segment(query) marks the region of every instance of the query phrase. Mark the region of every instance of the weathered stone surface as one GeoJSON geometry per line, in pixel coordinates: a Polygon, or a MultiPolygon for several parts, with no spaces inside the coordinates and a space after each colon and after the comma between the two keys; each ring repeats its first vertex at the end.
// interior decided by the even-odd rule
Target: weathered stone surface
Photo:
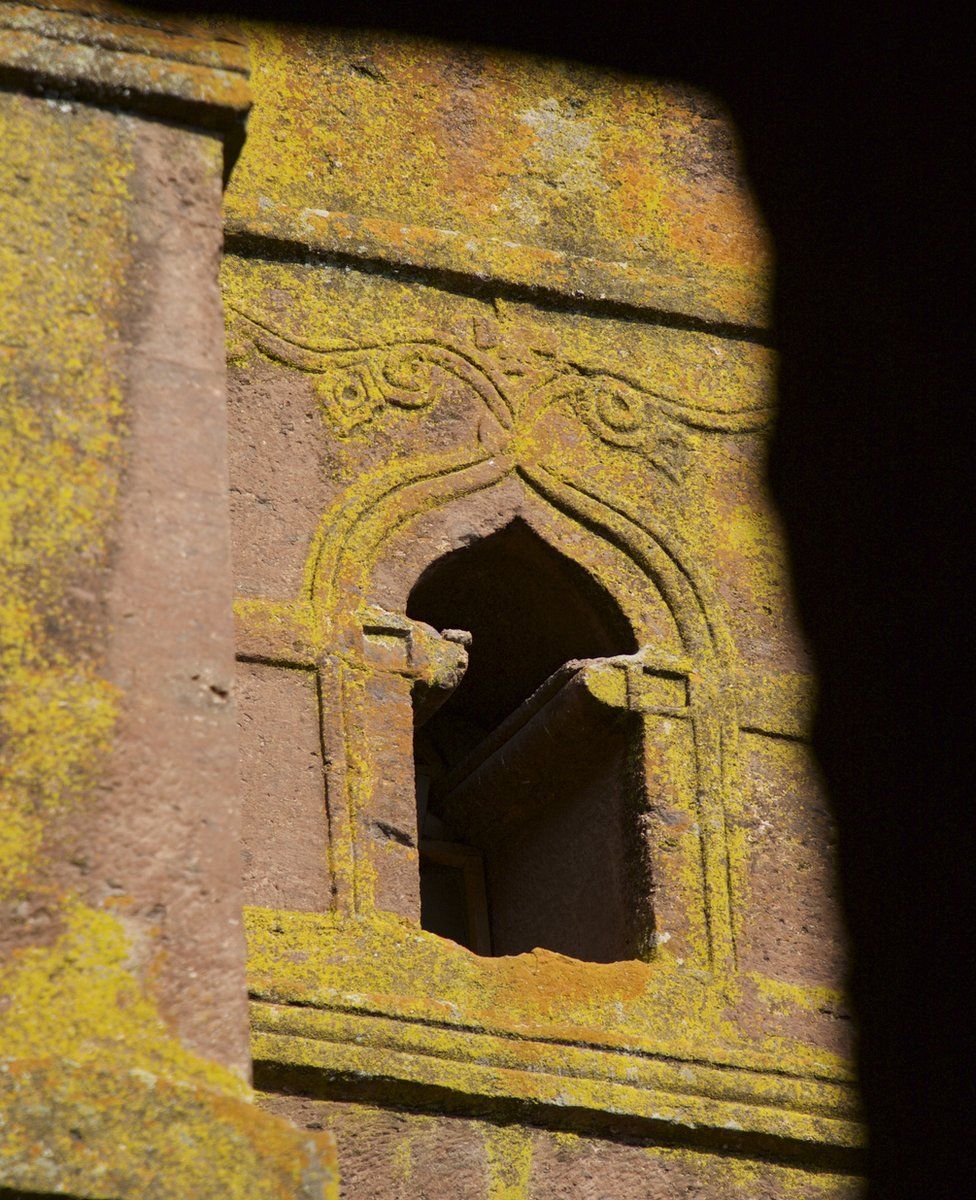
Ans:
{"type": "Polygon", "coordinates": [[[761,238],[707,99],[555,64],[380,38],[252,29],[257,95],[251,136],[229,196],[224,288],[228,313],[239,656],[318,673],[335,900],[319,914],[253,908],[248,914],[255,1065],[269,1107],[336,1121],[348,1187],[472,1195],[716,1195],[853,1195],[859,1135],[841,987],[844,953],[832,901],[831,837],[804,746],[813,688],[791,605],[779,533],[761,484],[775,363],[765,330],[761,238]],[[415,717],[416,673],[390,627],[363,641],[363,613],[376,609],[471,634],[465,678],[432,717],[415,717]],[[469,873],[482,865],[491,955],[431,934],[418,881],[425,837],[474,853],[439,903],[473,904],[469,873]],[[410,1126],[458,1165],[436,1182],[437,1151],[417,1177],[395,1173],[413,1152],[394,1130],[410,1126]],[[338,1099],[455,1113],[449,1122],[324,1103],[338,1099]],[[460,1134],[485,1112],[509,1124],[504,1137],[460,1134]],[[682,1150],[625,1146],[613,1130],[624,1120],[630,1138],[681,1145],[682,1150]],[[533,1123],[576,1130],[575,1141],[519,1128],[530,1112],[533,1123]],[[736,1176],[722,1148],[756,1162],[736,1176]],[[761,1166],[763,1156],[792,1158],[805,1169],[761,1166]],[[561,692],[564,668],[584,690],[561,692]],[[517,1174],[532,1141],[532,1176],[517,1174]]]}
{"type": "Polygon", "coordinates": [[[566,64],[381,36],[251,27],[256,106],[227,202],[222,280],[230,374],[226,426],[223,335],[217,279],[221,174],[248,98],[242,46],[188,27],[89,3],[0,5],[0,78],[9,89],[61,88],[59,100],[4,93],[3,268],[4,475],[13,481],[0,526],[3,777],[0,1063],[4,1108],[0,1184],[94,1196],[334,1196],[333,1127],[349,1197],[853,1197],[861,1136],[841,987],[844,949],[832,896],[832,833],[804,745],[814,689],[792,608],[778,528],[761,484],[776,365],[765,323],[768,258],[725,119],[706,96],[566,64]],[[251,1048],[263,1112],[250,1106],[241,903],[245,910],[251,1048]],[[236,646],[242,736],[238,793],[231,653],[236,646]],[[431,863],[441,868],[441,925],[432,924],[431,863]]]}
{"type": "Polygon", "coordinates": [[[242,135],[242,123],[250,104],[247,52],[239,37],[230,36],[226,27],[219,37],[183,17],[166,17],[111,0],[27,0],[21,3],[5,1],[0,7],[0,81],[31,93],[51,93],[99,103],[118,104],[127,111],[138,111],[224,131],[236,147],[242,135]]]}
{"type": "MultiPolygon", "coordinates": [[[[250,1102],[232,675],[233,667],[222,311],[217,279],[223,153],[217,133],[79,103],[92,89],[64,82],[72,97],[35,98],[13,88],[41,89],[53,62],[86,74],[88,58],[118,68],[112,45],[90,40],[99,31],[119,43],[118,101],[142,32],[165,89],[188,72],[167,74],[168,35],[154,41],[151,25],[102,24],[97,9],[0,5],[3,235],[0,266],[0,474],[3,484],[0,542],[0,1187],[92,1197],[324,1196],[335,1182],[329,1138],[307,1138],[257,1112],[250,1102]],[[33,38],[48,42],[49,58],[23,57],[33,38]]],[[[222,125],[221,102],[197,90],[192,101],[222,125]]],[[[191,47],[205,55],[206,39],[196,34],[191,47]]]]}
{"type": "Polygon", "coordinates": [[[0,1074],[0,1109],[5,1117],[0,1143],[0,1197],[28,1197],[39,1193],[99,1200],[329,1200],[338,1195],[335,1143],[328,1132],[297,1130],[245,1100],[209,1085],[194,1086],[139,1070],[125,1071],[122,1058],[106,1055],[104,1068],[81,1068],[63,1059],[44,1058],[5,1064],[0,1074]]]}
{"type": "MultiPolygon", "coordinates": [[[[31,464],[36,476],[12,531],[15,575],[26,604],[34,609],[35,642],[10,645],[25,671],[46,659],[63,679],[85,669],[105,708],[101,751],[88,767],[88,793],[53,795],[40,825],[41,859],[10,880],[8,936],[24,944],[43,944],[58,936],[60,920],[52,889],[116,914],[133,943],[133,959],[172,1027],[194,1048],[247,1072],[245,1025],[240,970],[240,878],[231,684],[232,654],[227,517],[221,498],[225,486],[221,309],[213,278],[219,250],[220,158],[214,138],[72,106],[8,96],[9,156],[17,155],[16,135],[59,145],[62,194],[34,200],[20,253],[27,254],[30,234],[53,242],[34,257],[38,298],[54,339],[62,321],[63,358],[53,358],[54,344],[25,346],[10,364],[29,389],[21,393],[30,415],[8,429],[36,447],[31,464]],[[73,538],[55,513],[36,514],[45,467],[55,473],[67,519],[77,522],[73,538]],[[86,192],[92,176],[103,178],[104,211],[96,212],[86,192]],[[87,142],[87,158],[72,164],[70,143],[87,142]],[[61,222],[67,201],[74,210],[68,229],[61,222]],[[64,264],[75,258],[77,273],[64,278],[64,264]]],[[[36,738],[57,763],[57,727],[44,722],[42,709],[8,743],[8,753],[27,753],[25,738],[36,738]]],[[[19,189],[42,193],[49,170],[27,145],[19,189]]],[[[34,778],[13,772],[36,795],[53,783],[38,761],[34,778]]],[[[8,692],[8,702],[29,704],[42,696],[36,674],[31,687],[8,692]]],[[[76,721],[92,721],[93,700],[78,696],[76,721]]],[[[56,692],[47,698],[55,713],[66,711],[56,692]]]]}
{"type": "Polygon", "coordinates": [[[275,669],[263,663],[241,662],[237,678],[237,700],[240,722],[240,764],[243,812],[242,849],[244,865],[244,897],[249,904],[298,910],[323,911],[332,903],[328,861],[328,829],[315,676],[309,671],[275,669]]]}
{"type": "Polygon", "coordinates": [[[610,77],[578,64],[549,63],[509,54],[378,35],[261,27],[250,30],[257,104],[250,120],[247,147],[228,196],[233,232],[293,240],[316,248],[394,258],[404,265],[427,265],[536,290],[573,290],[585,297],[748,325],[763,324],[768,260],[764,238],[738,164],[734,136],[718,104],[704,96],[625,77],[610,77]]]}
{"type": "Polygon", "coordinates": [[[857,1178],[828,1172],[812,1172],[753,1159],[695,1153],[627,1139],[597,1139],[564,1132],[553,1133],[524,1126],[387,1111],[354,1104],[325,1103],[291,1097],[266,1097],[264,1106],[309,1130],[327,1126],[338,1134],[344,1193],[351,1200],[449,1200],[456,1196],[527,1200],[733,1200],[854,1200],[862,1193],[857,1178]]]}

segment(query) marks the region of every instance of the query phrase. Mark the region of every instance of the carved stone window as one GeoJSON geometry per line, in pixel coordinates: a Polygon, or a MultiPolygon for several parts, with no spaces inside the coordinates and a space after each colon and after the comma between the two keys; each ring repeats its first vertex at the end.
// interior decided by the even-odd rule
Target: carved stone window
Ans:
{"type": "MultiPolygon", "coordinates": [[[[446,319],[427,297],[379,337],[371,327],[392,286],[369,276],[370,304],[356,307],[344,341],[271,332],[279,316],[240,317],[237,333],[248,340],[235,435],[241,462],[237,526],[245,851],[255,1076],[262,1089],[329,1095],[351,1083],[441,1102],[445,1089],[480,1106],[487,1095],[563,1115],[567,1101],[597,1122],[625,1113],[651,1122],[693,1120],[696,1129],[819,1132],[835,1091],[816,1092],[801,1062],[787,1080],[778,1050],[759,1061],[748,1031],[732,1031],[739,956],[754,964],[742,862],[741,795],[781,774],[797,733],[771,684],[746,676],[725,618],[766,637],[721,591],[739,552],[714,537],[727,518],[724,471],[752,469],[718,442],[746,436],[763,411],[759,398],[735,412],[716,409],[710,381],[722,347],[658,331],[626,331],[647,362],[626,380],[601,368],[602,338],[576,344],[577,331],[547,316],[545,338],[528,311],[510,314],[507,333],[481,317],[446,319]],[[639,382],[671,379],[678,351],[693,360],[694,403],[639,382]]],[[[345,275],[334,274],[321,329],[344,329],[345,275]]],[[[743,1017],[764,1032],[779,1018],[763,1001],[743,1017]]]]}
{"type": "MultiPolygon", "coordinates": [[[[312,610],[239,606],[241,657],[251,660],[256,688],[267,690],[285,667],[305,706],[317,707],[320,742],[308,737],[300,772],[304,809],[285,820],[269,783],[244,854],[253,867],[253,900],[287,908],[393,913],[486,955],[512,955],[539,947],[597,963],[651,957],[663,938],[678,955],[708,962],[728,952],[728,917],[723,894],[706,881],[721,877],[723,827],[709,813],[717,798],[722,709],[708,629],[697,612],[697,598],[663,547],[543,470],[515,476],[505,459],[485,459],[442,480],[436,475],[395,496],[400,512],[352,492],[349,516],[338,510],[323,527],[327,539],[316,552],[312,610]],[[293,875],[311,842],[326,843],[328,870],[313,882],[293,875]],[[326,812],[315,799],[314,772],[325,775],[326,812]],[[278,820],[268,837],[258,823],[278,820]]],[[[256,751],[256,781],[271,758],[294,762],[287,744],[264,739],[256,751]]]]}
{"type": "Polygon", "coordinates": [[[587,133],[565,152],[612,166],[614,181],[579,228],[505,195],[495,216],[440,205],[444,152],[471,145],[444,132],[439,66],[418,93],[412,56],[401,99],[421,103],[416,127],[389,119],[396,54],[384,52],[384,86],[353,78],[344,50],[323,75],[304,33],[275,43],[268,65],[283,152],[312,144],[293,136],[292,105],[317,113],[316,137],[340,137],[334,89],[356,88],[347,109],[373,164],[401,162],[406,128],[437,152],[430,188],[408,190],[412,216],[351,187],[349,212],[334,210],[339,196],[297,170],[279,187],[263,171],[248,175],[224,268],[230,354],[230,427],[248,938],[255,1083],[265,1092],[423,1107],[565,1127],[686,1136],[749,1157],[779,1138],[783,1155],[849,1138],[850,1091],[821,1053],[841,1028],[825,1001],[813,861],[817,788],[803,756],[810,682],[792,625],[777,537],[760,485],[774,364],[735,248],[751,244],[712,225],[741,210],[713,155],[711,111],[664,92],[637,104],[633,81],[583,91],[572,71],[573,112],[563,111],[547,76],[530,103],[532,68],[486,73],[485,119],[513,104],[511,131],[554,148],[572,124],[587,133]],[[292,45],[301,55],[293,90],[280,85],[292,45]],[[624,215],[632,242],[603,262],[624,215]],[[722,253],[706,271],[697,254],[717,235],[722,253]],[[512,231],[526,214],[538,246],[512,231]],[[627,149],[631,126],[650,138],[627,149]]]}
{"type": "Polygon", "coordinates": [[[521,520],[444,558],[426,570],[411,592],[407,615],[439,628],[460,625],[471,634],[467,671],[456,692],[429,717],[417,711],[415,741],[421,867],[421,917],[423,926],[483,952],[511,954],[542,947],[587,960],[610,961],[637,957],[642,939],[634,886],[641,877],[639,780],[630,767],[636,732],[630,713],[603,705],[587,691],[587,670],[602,657],[636,652],[635,636],[615,603],[580,567],[556,553],[521,520]]]}

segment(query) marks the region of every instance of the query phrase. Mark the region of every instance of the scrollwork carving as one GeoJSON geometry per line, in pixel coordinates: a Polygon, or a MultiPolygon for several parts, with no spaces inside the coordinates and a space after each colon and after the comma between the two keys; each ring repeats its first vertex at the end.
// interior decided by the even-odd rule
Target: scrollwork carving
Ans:
{"type": "Polygon", "coordinates": [[[512,412],[509,400],[496,383],[494,373],[472,360],[471,353],[437,335],[355,346],[316,346],[285,337],[240,310],[255,347],[268,358],[313,377],[325,418],[340,437],[346,437],[370,423],[386,405],[405,410],[423,410],[439,401],[451,377],[472,389],[504,429],[512,428],[512,412]]]}
{"type": "Polygon", "coordinates": [[[569,405],[583,423],[605,444],[637,453],[675,482],[684,475],[690,455],[690,446],[684,433],[656,404],[652,394],[641,391],[624,381],[608,375],[563,374],[556,384],[556,398],[569,405]]]}
{"type": "Polygon", "coordinates": [[[331,369],[324,370],[316,384],[316,390],[328,419],[340,436],[347,436],[359,426],[368,422],[387,400],[373,365],[365,354],[353,354],[331,363],[331,369]]]}
{"type": "Polygon", "coordinates": [[[393,346],[385,356],[382,365],[382,375],[391,388],[388,397],[390,402],[402,408],[422,408],[434,399],[434,377],[435,365],[428,347],[416,345],[393,346]]]}
{"type": "Polygon", "coordinates": [[[325,419],[343,439],[368,426],[385,408],[419,412],[433,407],[447,393],[448,385],[460,382],[480,399],[502,431],[514,434],[531,427],[543,411],[555,406],[570,412],[606,446],[636,454],[675,483],[680,481],[688,467],[693,449],[689,430],[743,431],[760,427],[767,411],[759,407],[736,413],[718,412],[664,395],[607,372],[594,372],[560,359],[549,350],[535,349],[503,334],[496,322],[476,318],[468,336],[425,333],[400,340],[356,346],[315,347],[283,336],[242,312],[255,347],[268,357],[314,377],[325,419]]]}

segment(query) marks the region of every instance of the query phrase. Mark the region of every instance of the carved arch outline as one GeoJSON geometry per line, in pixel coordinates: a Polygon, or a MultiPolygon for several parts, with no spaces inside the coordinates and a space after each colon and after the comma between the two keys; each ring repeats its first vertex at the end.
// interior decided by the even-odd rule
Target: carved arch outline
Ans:
{"type": "MultiPolygon", "coordinates": [[[[340,646],[350,635],[357,607],[368,600],[368,577],[384,542],[422,515],[472,493],[491,488],[515,473],[527,488],[588,536],[599,538],[629,557],[657,588],[672,615],[690,664],[688,679],[695,755],[703,911],[710,968],[719,976],[734,970],[736,957],[725,798],[733,785],[737,769],[738,720],[731,671],[733,645],[706,583],[688,561],[676,539],[640,520],[584,484],[543,465],[525,466],[504,455],[492,456],[480,448],[391,463],[385,469],[349,489],[323,519],[308,559],[304,589],[320,631],[329,644],[340,646]]],[[[323,675],[323,689],[331,692],[341,715],[330,746],[326,745],[331,808],[343,811],[349,832],[348,861],[333,861],[334,878],[348,877],[353,910],[368,905],[369,888],[362,856],[357,852],[355,811],[367,803],[367,797],[350,793],[364,786],[363,775],[349,772],[350,738],[356,736],[345,717],[349,697],[337,664],[323,675]]]]}

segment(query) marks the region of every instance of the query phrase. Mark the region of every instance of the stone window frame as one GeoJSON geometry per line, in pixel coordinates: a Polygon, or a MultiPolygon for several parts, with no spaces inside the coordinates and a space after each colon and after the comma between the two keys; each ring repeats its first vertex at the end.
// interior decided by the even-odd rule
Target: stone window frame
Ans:
{"type": "MultiPolygon", "coordinates": [[[[351,489],[323,523],[323,529],[351,531],[347,536],[327,536],[314,552],[316,574],[311,611],[277,604],[272,618],[287,649],[270,648],[268,604],[238,602],[238,657],[308,667],[318,673],[326,763],[331,865],[337,912],[355,914],[399,910],[382,892],[392,878],[418,874],[415,836],[378,843],[370,828],[377,820],[396,824],[406,805],[391,813],[372,780],[383,775],[374,762],[379,729],[391,724],[374,702],[381,693],[385,704],[410,706],[413,688],[443,686],[438,674],[456,670],[456,658],[416,622],[363,601],[371,596],[370,566],[379,556],[385,533],[368,553],[357,541],[377,528],[394,532],[435,508],[444,508],[505,481],[516,472],[512,462],[489,460],[460,468],[454,481],[436,466],[414,477],[410,464],[396,464],[404,479],[391,495],[385,477],[351,489]],[[321,643],[296,652],[295,628],[320,630],[321,643]],[[432,488],[441,493],[434,504],[427,492],[432,488]]],[[[628,554],[661,591],[683,596],[683,607],[671,610],[685,644],[698,649],[699,660],[645,647],[636,655],[608,661],[590,687],[601,701],[632,712],[644,723],[643,739],[650,737],[648,722],[663,722],[665,743],[672,721],[689,722],[694,744],[694,779],[669,777],[666,754],[659,759],[657,778],[648,785],[678,796],[696,827],[697,845],[682,869],[688,872],[701,862],[691,918],[705,933],[703,944],[689,938],[688,953],[698,967],[721,974],[732,968],[734,949],[721,786],[728,781],[730,748],[739,729],[729,702],[732,689],[724,663],[714,648],[715,617],[707,617],[686,568],[670,557],[661,540],[633,524],[620,545],[593,532],[596,515],[602,513],[608,533],[621,533],[623,524],[610,507],[593,500],[539,467],[534,480],[524,468],[517,473],[525,494],[592,545],[589,566],[610,554],[628,554]],[[686,703],[668,703],[675,679],[681,680],[686,703]],[[558,488],[560,505],[551,504],[558,488]]],[[[669,861],[656,864],[663,879],[674,866],[669,861]]]]}
{"type": "MultiPolygon", "coordinates": [[[[717,1046],[736,962],[725,799],[736,785],[740,712],[731,639],[704,572],[662,526],[541,459],[518,429],[563,400],[610,447],[631,448],[632,437],[604,427],[599,396],[581,399],[577,378],[557,378],[527,406],[512,404],[493,373],[439,337],[413,336],[398,343],[325,354],[301,346],[301,368],[327,375],[317,391],[328,400],[352,369],[360,391],[355,422],[370,422],[386,403],[407,410],[428,406],[437,371],[463,379],[486,407],[478,447],[398,459],[351,486],[324,516],[308,560],[304,593],[294,604],[241,599],[236,607],[239,658],[309,668],[317,673],[327,780],[333,912],[318,914],[246,909],[255,1072],[258,1085],[334,1096],[367,1094],[420,1105],[449,1091],[466,1112],[529,1104],[545,1123],[559,1127],[566,1107],[593,1129],[633,1120],[644,1131],[677,1123],[746,1150],[760,1142],[815,1146],[818,1157],[844,1153],[860,1139],[851,1078],[842,1071],[800,1061],[784,1064],[736,1040],[717,1046]],[[663,1036],[565,1028],[542,1011],[527,1024],[478,1006],[515,960],[477,958],[399,916],[394,880],[419,882],[416,837],[375,839],[369,825],[414,808],[413,782],[388,814],[372,781],[404,777],[404,771],[377,769],[377,752],[412,765],[412,744],[379,750],[391,725],[374,701],[408,707],[415,687],[441,688],[457,666],[443,640],[404,616],[406,600],[389,608],[378,605],[370,576],[386,539],[432,513],[508,482],[538,511],[589,547],[583,567],[600,576],[599,562],[616,555],[652,584],[670,613],[681,642],[677,654],[645,649],[607,665],[597,697],[630,709],[644,725],[661,722],[654,788],[692,829],[679,870],[672,860],[653,876],[693,881],[683,894],[653,896],[658,930],[689,920],[702,936],[685,938],[683,953],[670,941],[660,963],[611,964],[610,970],[641,968],[656,1012],[694,1013],[707,1042],[663,1036]],[[669,759],[670,730],[691,730],[691,770],[669,759]],[[686,704],[661,704],[654,687],[672,693],[678,679],[686,704]]],[[[559,996],[570,961],[555,955],[533,961],[522,991],[559,996]]],[[[287,366],[296,352],[264,323],[249,330],[260,348],[287,366]]],[[[652,856],[675,844],[666,829],[647,839],[652,856]]],[[[653,446],[641,446],[653,467],[671,480],[673,460],[655,463],[653,446]]],[[[678,446],[681,439],[666,430],[655,445],[678,446]]],[[[626,609],[626,597],[604,578],[604,588],[626,609]]],[[[348,433],[349,414],[336,411],[340,437],[348,433]]],[[[535,528],[560,553],[560,536],[535,528]]]]}

